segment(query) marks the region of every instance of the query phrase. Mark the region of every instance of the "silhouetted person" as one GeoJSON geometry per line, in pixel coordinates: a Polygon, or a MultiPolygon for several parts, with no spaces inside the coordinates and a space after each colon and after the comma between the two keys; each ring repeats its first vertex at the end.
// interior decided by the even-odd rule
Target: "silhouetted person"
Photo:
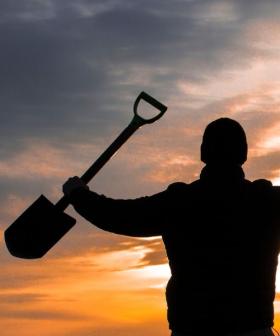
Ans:
{"type": "Polygon", "coordinates": [[[74,207],[78,213],[101,229],[123,235],[139,237],[148,237],[161,235],[165,246],[172,275],[168,283],[166,291],[169,326],[174,336],[217,335],[241,335],[259,336],[272,335],[271,328],[273,324],[273,303],[275,295],[275,280],[278,253],[280,248],[280,187],[274,187],[268,180],[258,180],[253,182],[246,180],[241,167],[247,158],[247,144],[245,132],[236,121],[226,118],[221,118],[209,124],[205,131],[201,147],[201,159],[206,165],[202,170],[200,179],[189,184],[183,183],[173,183],[164,191],[155,195],[131,200],[119,200],[111,199],[93,192],[77,177],[69,179],[63,187],[65,194],[69,196],[74,207]]]}

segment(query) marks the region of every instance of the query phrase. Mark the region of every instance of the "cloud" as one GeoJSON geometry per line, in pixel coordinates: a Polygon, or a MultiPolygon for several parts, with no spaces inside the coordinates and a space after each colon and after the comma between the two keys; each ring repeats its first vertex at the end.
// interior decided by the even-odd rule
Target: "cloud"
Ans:
{"type": "Polygon", "coordinates": [[[13,303],[22,304],[30,302],[41,301],[47,299],[47,296],[43,294],[33,293],[22,293],[14,294],[2,293],[0,294],[1,300],[1,304],[15,304],[13,303]]]}
{"type": "MultiPolygon", "coordinates": [[[[141,336],[144,334],[148,336],[155,334],[159,336],[166,336],[168,332],[168,327],[164,318],[158,319],[149,319],[142,322],[137,322],[120,325],[115,326],[91,327],[84,327],[79,330],[79,335],[82,336],[100,335],[107,336],[131,336],[129,335],[141,336]]],[[[67,334],[67,336],[75,336],[76,332],[67,334]]]]}
{"type": "MultiPolygon", "coordinates": [[[[239,1],[231,4],[221,1],[210,3],[203,1],[176,1],[171,10],[169,2],[140,2],[134,3],[123,1],[90,2],[86,1],[49,1],[43,2],[23,1],[19,7],[13,2],[1,2],[2,25],[5,29],[5,33],[0,34],[0,41],[4,66],[0,79],[2,106],[2,118],[0,126],[2,170],[7,176],[30,169],[30,176],[49,174],[54,179],[67,173],[64,167],[73,166],[69,161],[60,163],[63,148],[68,145],[73,148],[78,144],[82,146],[86,143],[96,144],[109,137],[110,133],[118,132],[128,120],[133,101],[137,93],[144,88],[170,106],[166,119],[142,134],[148,138],[140,143],[139,152],[147,150],[155,131],[158,135],[156,146],[152,147],[150,152],[157,150],[157,158],[165,152],[188,157],[192,160],[198,160],[200,136],[190,137],[194,130],[199,131],[207,122],[225,111],[238,108],[241,115],[249,104],[250,94],[237,96],[235,101],[220,101],[219,95],[224,92],[234,92],[240,83],[240,75],[245,71],[248,79],[253,75],[247,71],[257,59],[271,59],[271,50],[258,44],[271,35],[277,42],[277,23],[270,23],[278,4],[272,1],[265,9],[260,1],[248,4],[239,1]],[[56,158],[47,155],[43,158],[36,157],[41,144],[44,150],[51,140],[56,148],[47,147],[56,158]],[[25,166],[22,160],[25,155],[30,167],[25,166]],[[41,169],[45,163],[48,171],[41,169]],[[186,145],[182,140],[187,135],[186,145]],[[25,148],[27,140],[30,148],[25,148]]],[[[177,178],[191,180],[200,164],[188,167],[188,174],[177,165],[167,163],[174,159],[165,156],[158,174],[152,181],[160,187],[166,178],[170,182],[177,178]]],[[[155,168],[149,170],[143,163],[135,168],[134,176],[148,176],[155,168]]],[[[111,189],[108,181],[104,178],[102,183],[106,192],[111,189]]],[[[117,173],[120,169],[116,163],[109,172],[113,174],[113,167],[117,173]]],[[[253,132],[257,124],[252,122],[248,130],[253,132]]],[[[251,109],[256,119],[261,115],[255,109],[251,109]]],[[[135,190],[144,190],[148,185],[147,181],[144,187],[135,186],[135,190]]],[[[247,89],[252,90],[252,82],[248,81],[247,89]]],[[[150,191],[156,191],[156,187],[151,187],[150,191]]],[[[135,166],[136,158],[131,156],[135,166]]],[[[271,99],[269,92],[266,99],[271,99]]],[[[242,82],[247,81],[243,75],[242,82]]]]}
{"type": "Polygon", "coordinates": [[[0,23],[5,24],[11,22],[19,22],[44,20],[52,18],[54,15],[54,2],[50,0],[24,0],[19,3],[13,1],[2,1],[0,7],[0,23]]]}
{"type": "MultiPolygon", "coordinates": [[[[211,5],[204,1],[192,2],[177,2],[170,13],[170,5],[166,2],[160,3],[143,1],[133,4],[123,1],[94,2],[82,1],[77,2],[55,1],[38,2],[30,1],[23,1],[20,7],[4,2],[1,13],[6,18],[2,25],[5,29],[0,38],[3,62],[6,66],[2,70],[0,83],[3,115],[1,126],[1,134],[6,145],[8,132],[17,140],[23,137],[49,137],[73,139],[73,131],[79,129],[76,140],[91,136],[100,136],[101,129],[105,133],[109,131],[113,122],[119,123],[123,116],[122,111],[127,109],[135,94],[143,88],[149,89],[162,99],[175,95],[174,82],[181,78],[187,79],[192,82],[206,82],[214,75],[223,71],[247,66],[260,50],[248,42],[242,32],[247,29],[245,21],[240,24],[230,24],[214,17],[211,13],[217,13],[215,6],[223,9],[223,18],[234,16],[239,17],[248,6],[239,2],[234,6],[218,0],[211,5]],[[37,17],[37,20],[22,20],[22,17],[37,17]],[[173,15],[180,13],[186,13],[183,17],[173,15]],[[50,11],[51,15],[41,14],[50,11]]],[[[258,19],[260,14],[257,10],[254,19],[258,19]]],[[[253,6],[258,8],[262,5],[258,2],[253,6]]]]}
{"type": "Polygon", "coordinates": [[[167,261],[166,253],[165,253],[164,249],[160,240],[156,240],[146,246],[149,250],[143,257],[140,261],[138,267],[148,266],[153,265],[161,265],[166,263],[167,261]]]}
{"type": "MultiPolygon", "coordinates": [[[[191,181],[197,178],[202,165],[199,160],[199,148],[203,131],[208,122],[222,116],[229,116],[241,122],[247,132],[250,148],[250,159],[245,167],[248,178],[277,178],[279,170],[278,132],[279,128],[279,75],[275,69],[279,69],[279,1],[193,1],[141,0],[134,2],[126,0],[60,0],[23,0],[19,2],[11,0],[0,2],[0,37],[1,59],[0,80],[1,115],[0,124],[0,222],[2,230],[43,192],[54,202],[61,196],[61,185],[69,175],[79,175],[110,143],[128,123],[132,115],[133,102],[139,92],[145,90],[169,106],[166,116],[154,125],[140,129],[90,184],[91,188],[112,197],[125,198],[151,194],[165,189],[168,184],[176,180],[191,181]]],[[[106,325],[106,314],[114,312],[123,318],[127,313],[123,307],[123,302],[130,302],[132,307],[138,307],[130,295],[145,286],[156,286],[162,277],[161,266],[165,264],[165,252],[159,240],[146,241],[113,235],[100,231],[80,218],[71,207],[66,210],[78,219],[78,224],[42,260],[34,261],[16,260],[9,256],[2,241],[0,255],[2,270],[0,279],[3,305],[10,305],[10,310],[3,314],[3,323],[21,321],[37,334],[50,320],[61,329],[48,331],[46,326],[46,335],[88,335],[95,334],[124,336],[133,334],[164,335],[167,329],[157,318],[142,324],[106,325]],[[48,300],[53,308],[58,301],[72,302],[69,307],[91,311],[97,326],[83,320],[83,328],[74,321],[67,329],[63,321],[75,320],[76,313],[57,312],[41,305],[48,300]],[[111,311],[96,315],[97,309],[111,303],[111,311]],[[24,311],[17,307],[18,303],[29,308],[24,311]],[[40,322],[40,327],[31,321],[33,317],[40,322]],[[123,311],[118,314],[120,301],[123,311]],[[127,291],[121,292],[125,285],[127,291]]],[[[153,301],[154,294],[143,291],[134,298],[153,301]]],[[[128,317],[140,320],[145,314],[132,314],[128,317]]],[[[162,302],[155,304],[156,317],[161,308],[162,302]]]]}
{"type": "Polygon", "coordinates": [[[14,310],[2,311],[1,313],[1,317],[3,318],[18,319],[25,319],[34,321],[35,320],[68,320],[81,319],[85,319],[85,317],[81,315],[82,316],[76,316],[78,315],[72,313],[60,311],[50,311],[44,310],[40,311],[29,309],[25,309],[21,310],[14,310]]]}

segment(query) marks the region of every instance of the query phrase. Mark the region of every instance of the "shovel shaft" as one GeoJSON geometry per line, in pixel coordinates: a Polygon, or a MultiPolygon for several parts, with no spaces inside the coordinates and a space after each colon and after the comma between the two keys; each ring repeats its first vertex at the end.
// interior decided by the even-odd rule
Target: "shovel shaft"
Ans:
{"type": "MultiPolygon", "coordinates": [[[[113,142],[99,157],[85,172],[81,177],[81,178],[87,185],[90,181],[101,169],[118,150],[130,137],[130,136],[134,134],[137,129],[141,127],[144,123],[141,118],[139,118],[136,114],[130,123],[113,142]]],[[[63,211],[67,208],[69,204],[69,200],[67,196],[63,196],[55,205],[59,210],[63,211]]]]}
{"type": "MultiPolygon", "coordinates": [[[[137,98],[134,104],[134,117],[130,123],[113,142],[100,156],[86,171],[80,178],[87,184],[99,171],[117,151],[128,139],[135,131],[143,125],[152,123],[159,119],[167,111],[167,107],[145,92],[141,92],[137,98]],[[149,118],[144,118],[139,115],[137,110],[139,103],[142,99],[151,105],[155,108],[160,111],[156,116],[149,118]]],[[[67,208],[69,204],[69,200],[67,196],[63,196],[56,204],[55,207],[63,212],[67,208]]]]}
{"type": "Polygon", "coordinates": [[[99,171],[108,161],[118,150],[135,132],[137,129],[143,125],[138,119],[134,117],[130,124],[124,129],[121,133],[113,142],[99,157],[92,165],[91,167],[87,169],[85,173],[81,176],[81,178],[86,184],[90,182],[90,181],[99,171]]]}

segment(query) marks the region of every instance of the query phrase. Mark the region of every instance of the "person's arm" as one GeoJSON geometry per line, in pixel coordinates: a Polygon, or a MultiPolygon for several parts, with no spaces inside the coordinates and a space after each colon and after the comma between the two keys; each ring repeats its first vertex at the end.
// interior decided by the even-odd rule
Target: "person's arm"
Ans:
{"type": "MultiPolygon", "coordinates": [[[[67,182],[64,186],[64,192],[69,198],[71,203],[79,214],[98,227],[104,230],[118,234],[139,237],[148,237],[162,235],[166,225],[167,219],[166,215],[168,207],[168,190],[151,196],[128,200],[116,199],[108,198],[91,191],[81,182],[74,178],[72,184],[77,184],[67,193],[67,182]]],[[[68,182],[68,185],[71,189],[71,182],[68,182]]]]}

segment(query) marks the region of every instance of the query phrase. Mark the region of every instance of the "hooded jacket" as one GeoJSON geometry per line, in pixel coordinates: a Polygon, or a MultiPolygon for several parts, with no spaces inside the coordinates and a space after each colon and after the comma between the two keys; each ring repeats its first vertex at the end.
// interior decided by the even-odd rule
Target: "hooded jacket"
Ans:
{"type": "Polygon", "coordinates": [[[173,183],[164,191],[155,195],[128,200],[112,199],[88,190],[78,190],[71,195],[71,201],[76,211],[99,228],[118,234],[139,237],[162,236],[171,270],[171,276],[166,289],[169,327],[173,331],[197,335],[202,334],[207,330],[207,334],[223,334],[231,332],[244,332],[273,326],[273,303],[275,295],[275,280],[280,241],[280,214],[278,210],[280,199],[280,188],[272,186],[271,182],[264,180],[250,181],[245,179],[243,171],[240,166],[217,166],[207,165],[201,172],[200,179],[189,184],[183,183],[173,183]]]}

